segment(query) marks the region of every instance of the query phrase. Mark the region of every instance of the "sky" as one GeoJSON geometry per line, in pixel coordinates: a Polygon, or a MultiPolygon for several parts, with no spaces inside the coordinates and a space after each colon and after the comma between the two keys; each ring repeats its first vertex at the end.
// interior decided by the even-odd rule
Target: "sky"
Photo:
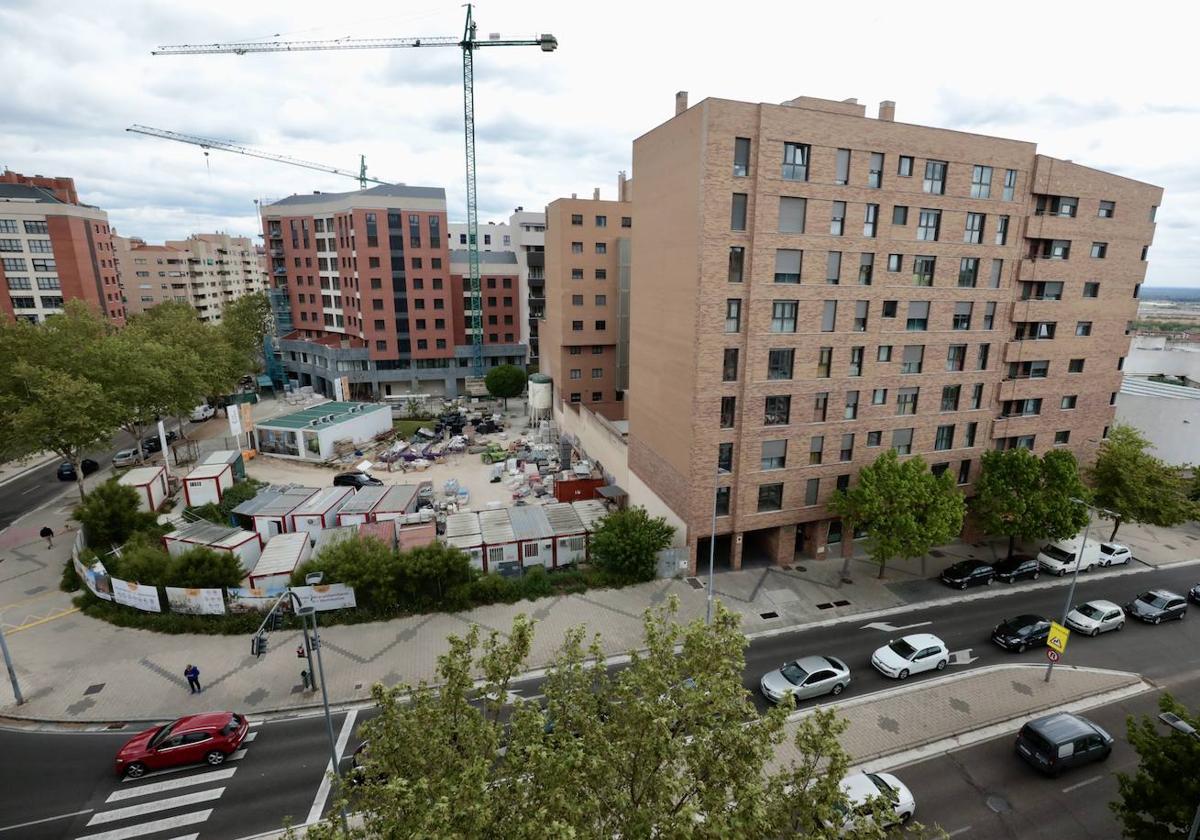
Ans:
{"type": "MultiPolygon", "coordinates": [[[[716,4],[614,0],[602,3],[485,0],[475,7],[480,34],[526,39],[548,31],[561,43],[555,54],[523,46],[479,50],[475,62],[479,221],[504,221],[517,205],[533,210],[570,193],[614,198],[618,170],[631,171],[631,141],[673,115],[675,91],[686,89],[693,104],[708,96],[775,103],[803,95],[840,100],[855,96],[873,117],[879,100],[897,101],[897,120],[1036,142],[1040,152],[1165,187],[1147,278],[1148,285],[1200,286],[1200,92],[1197,88],[1192,29],[1166,1],[1142,0],[1135,6],[1105,2],[877,2],[806,4],[751,0],[716,4]]],[[[303,192],[354,190],[350,179],[128,133],[134,123],[220,139],[355,171],[362,153],[374,178],[446,188],[451,222],[465,219],[461,52],[452,48],[152,57],[151,49],[172,43],[462,35],[464,9],[457,3],[343,0],[336,3],[214,0],[0,0],[0,164],[22,173],[73,176],[83,200],[106,209],[118,232],[156,242],[214,230],[257,236],[256,203],[303,192]]]]}

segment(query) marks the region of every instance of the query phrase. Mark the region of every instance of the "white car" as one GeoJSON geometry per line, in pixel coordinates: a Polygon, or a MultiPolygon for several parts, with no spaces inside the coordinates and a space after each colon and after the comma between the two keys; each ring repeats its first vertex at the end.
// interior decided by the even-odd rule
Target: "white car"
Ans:
{"type": "Polygon", "coordinates": [[[949,662],[949,651],[942,640],[932,634],[920,633],[906,636],[892,641],[876,650],[872,657],[872,665],[885,676],[902,680],[913,674],[930,670],[943,670],[949,662]]]}
{"type": "Polygon", "coordinates": [[[846,815],[842,830],[846,832],[852,830],[856,819],[871,814],[872,809],[869,803],[872,799],[881,798],[891,805],[895,821],[886,821],[889,825],[907,823],[915,814],[915,800],[908,788],[894,775],[886,773],[863,773],[859,772],[845,777],[839,785],[846,797],[850,812],[846,815]]]}
{"type": "Polygon", "coordinates": [[[1093,637],[1110,630],[1122,630],[1125,618],[1125,614],[1122,608],[1116,604],[1106,600],[1093,600],[1080,605],[1072,609],[1066,617],[1066,624],[1071,628],[1093,637]]]}
{"type": "Polygon", "coordinates": [[[203,422],[215,416],[216,410],[213,406],[206,404],[202,404],[194,408],[190,418],[192,422],[203,422]]]}
{"type": "Polygon", "coordinates": [[[1132,558],[1131,550],[1126,546],[1114,543],[1101,543],[1100,548],[1100,554],[1098,565],[1102,567],[1129,563],[1132,558]]]}

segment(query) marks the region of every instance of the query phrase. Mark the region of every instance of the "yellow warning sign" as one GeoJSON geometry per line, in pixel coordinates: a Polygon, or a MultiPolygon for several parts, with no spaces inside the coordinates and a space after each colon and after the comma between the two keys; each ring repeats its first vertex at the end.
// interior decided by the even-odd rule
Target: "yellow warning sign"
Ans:
{"type": "Polygon", "coordinates": [[[1048,647],[1059,653],[1064,653],[1071,630],[1056,622],[1051,622],[1051,625],[1047,641],[1048,647]]]}

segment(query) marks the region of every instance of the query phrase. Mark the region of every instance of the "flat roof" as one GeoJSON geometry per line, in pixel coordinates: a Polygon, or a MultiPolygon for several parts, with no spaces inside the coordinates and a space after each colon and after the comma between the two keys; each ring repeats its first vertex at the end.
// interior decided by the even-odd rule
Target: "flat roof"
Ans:
{"type": "Polygon", "coordinates": [[[232,513],[247,516],[253,515],[283,494],[289,488],[285,486],[269,486],[259,490],[257,494],[234,508],[232,513]]]}
{"type": "Polygon", "coordinates": [[[480,531],[484,538],[484,542],[490,544],[499,544],[517,541],[509,514],[508,509],[487,509],[479,512],[480,531]]]}
{"type": "Polygon", "coordinates": [[[339,509],[339,513],[367,513],[374,509],[390,488],[383,486],[367,486],[360,489],[339,509]]]}
{"type": "Polygon", "coordinates": [[[328,487],[311,496],[291,512],[291,515],[296,516],[325,514],[339,502],[345,500],[348,495],[353,494],[353,488],[347,487],[328,487]]]}
{"type": "Polygon", "coordinates": [[[586,529],[578,513],[570,503],[560,502],[546,505],[542,508],[555,535],[559,536],[584,533],[586,529]]]}
{"type": "Polygon", "coordinates": [[[599,521],[608,516],[608,509],[601,500],[592,499],[572,502],[572,506],[578,514],[585,528],[589,533],[594,531],[599,521]]]}
{"type": "Polygon", "coordinates": [[[407,510],[416,496],[419,489],[418,485],[403,484],[387,487],[386,492],[380,501],[376,509],[377,512],[397,512],[407,510]]]}
{"type": "Polygon", "coordinates": [[[445,199],[446,195],[444,188],[411,186],[401,183],[396,184],[382,184],[368,189],[349,192],[315,192],[311,194],[296,194],[265,205],[264,210],[269,210],[276,207],[310,203],[332,199],[362,197],[399,197],[445,199]]]}
{"type": "Polygon", "coordinates": [[[1195,400],[1200,399],[1200,388],[1196,388],[1167,383],[1158,382],[1140,378],[1135,378],[1127,376],[1122,381],[1120,393],[1136,396],[1149,396],[1167,399],[1188,400],[1195,400]]]}
{"type": "Polygon", "coordinates": [[[227,464],[231,464],[237,460],[242,454],[240,450],[219,450],[210,454],[203,462],[203,464],[217,464],[222,463],[227,464]]]}
{"type": "Polygon", "coordinates": [[[163,467],[149,466],[131,469],[119,478],[119,484],[130,486],[135,486],[148,484],[154,480],[158,475],[164,471],[163,467]]]}
{"type": "Polygon", "coordinates": [[[296,533],[283,533],[273,536],[264,548],[256,566],[249,576],[258,577],[277,574],[291,573],[298,565],[301,555],[309,541],[309,535],[306,531],[296,533]]]}
{"type": "Polygon", "coordinates": [[[175,531],[165,535],[164,539],[179,540],[209,545],[219,543],[231,536],[246,532],[239,528],[218,524],[205,520],[201,520],[186,524],[175,531]]]}
{"type": "Polygon", "coordinates": [[[554,531],[543,508],[539,506],[519,506],[507,509],[514,534],[518,540],[532,540],[549,538],[554,536],[554,531]]]}
{"type": "Polygon", "coordinates": [[[334,425],[359,415],[379,411],[390,411],[390,407],[382,404],[355,402],[326,402],[300,411],[256,423],[259,428],[273,428],[296,429],[334,425]],[[314,421],[323,421],[328,418],[328,422],[321,422],[314,427],[314,421]]]}
{"type": "Polygon", "coordinates": [[[478,513],[467,511],[454,513],[447,516],[445,533],[446,537],[456,537],[481,534],[481,530],[478,513]]]}
{"type": "Polygon", "coordinates": [[[359,533],[356,525],[347,525],[338,527],[323,529],[315,534],[315,544],[313,550],[314,557],[323,550],[329,547],[354,538],[359,533]]]}
{"type": "Polygon", "coordinates": [[[185,476],[185,480],[213,478],[217,478],[231,469],[230,465],[224,462],[216,463],[207,463],[207,462],[197,467],[185,476]]]}
{"type": "Polygon", "coordinates": [[[446,544],[456,548],[465,549],[475,548],[481,546],[483,542],[481,534],[477,533],[468,534],[453,536],[443,536],[442,539],[446,544]]]}
{"type": "Polygon", "coordinates": [[[253,512],[253,516],[283,516],[292,512],[318,491],[316,488],[304,487],[289,487],[279,494],[275,496],[265,505],[253,512]]]}

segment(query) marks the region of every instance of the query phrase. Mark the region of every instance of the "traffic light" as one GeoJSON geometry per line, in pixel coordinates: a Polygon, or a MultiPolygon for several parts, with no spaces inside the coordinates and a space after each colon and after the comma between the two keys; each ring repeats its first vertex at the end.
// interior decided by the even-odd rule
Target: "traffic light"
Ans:
{"type": "Polygon", "coordinates": [[[278,609],[273,611],[268,618],[268,629],[275,631],[281,630],[283,625],[283,615],[278,609]]]}
{"type": "Polygon", "coordinates": [[[267,637],[264,635],[256,635],[252,637],[251,652],[253,656],[260,657],[267,652],[267,637]]]}

